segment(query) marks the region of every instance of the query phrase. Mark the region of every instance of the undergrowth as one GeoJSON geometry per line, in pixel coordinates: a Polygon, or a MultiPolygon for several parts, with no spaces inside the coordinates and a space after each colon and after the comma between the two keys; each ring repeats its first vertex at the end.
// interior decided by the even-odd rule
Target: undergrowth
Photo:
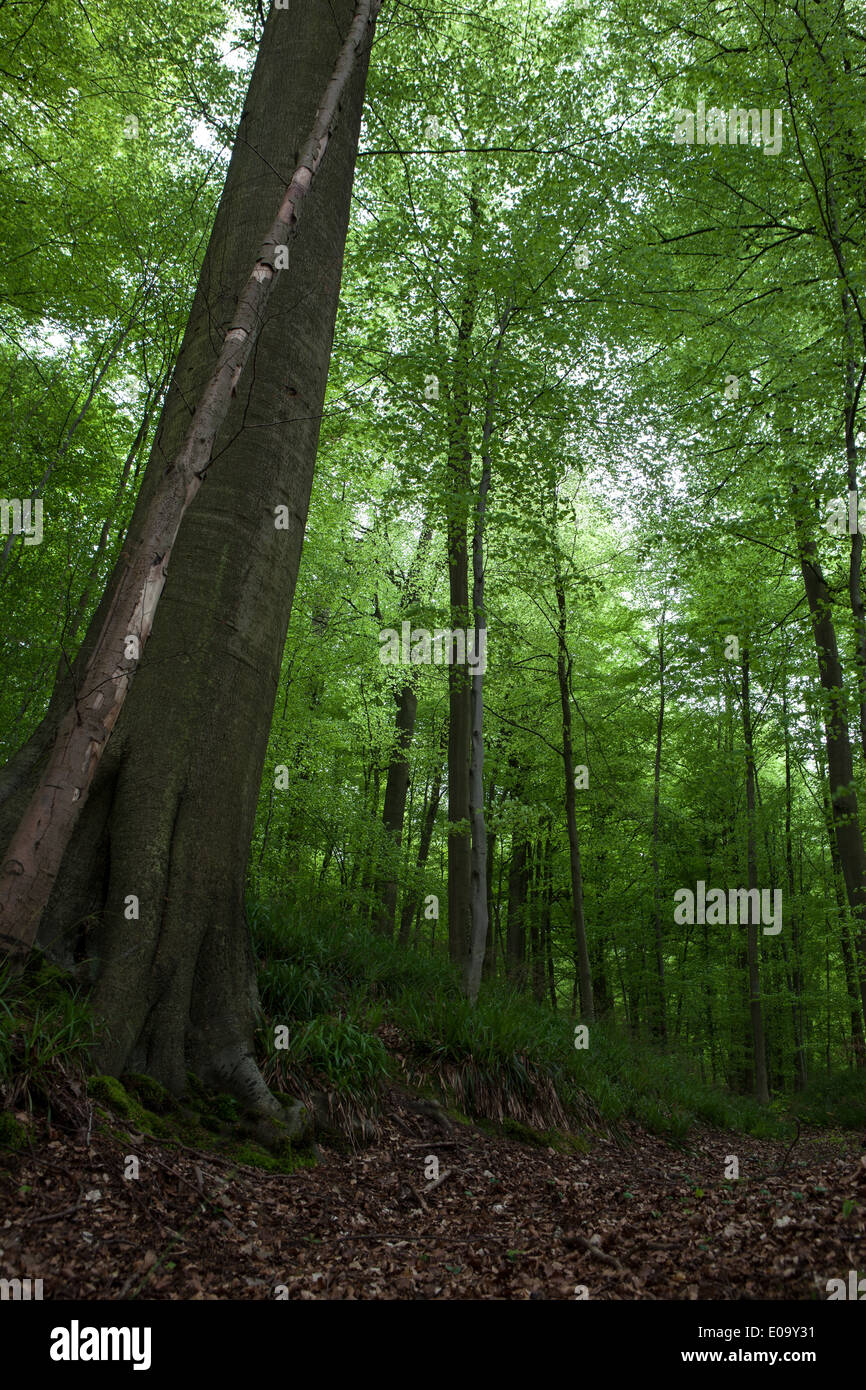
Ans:
{"type": "Polygon", "coordinates": [[[83,1082],[91,1049],[96,1039],[96,1029],[85,995],[68,975],[35,956],[23,975],[15,976],[5,966],[0,968],[0,1109],[31,1109],[49,1102],[62,1084],[83,1082]]]}
{"type": "MultiPolygon", "coordinates": [[[[302,1098],[338,1130],[351,1131],[372,1123],[387,1083],[408,1085],[467,1116],[539,1135],[605,1128],[617,1132],[633,1124],[681,1143],[695,1124],[777,1138],[791,1134],[793,1120],[819,1128],[866,1129],[866,1071],[816,1078],[801,1095],[775,1098],[767,1109],[703,1080],[693,1059],[675,1051],[663,1052],[602,1022],[591,1026],[587,1049],[576,1050],[573,1020],[499,984],[486,983],[474,1009],[463,996],[457,973],[446,959],[423,956],[399,946],[356,923],[337,927],[323,913],[255,903],[250,910],[263,1014],[259,1043],[263,1072],[273,1091],[302,1098]]],[[[0,1112],[50,1107],[63,1091],[78,1095],[86,1081],[96,1029],[85,995],[67,975],[36,957],[20,978],[0,967],[0,1112]]]]}
{"type": "Polygon", "coordinates": [[[447,960],[418,955],[356,924],[337,926],[323,912],[257,903],[250,910],[266,1026],[261,1035],[269,1075],[297,1084],[306,1071],[335,1098],[364,1113],[375,1109],[375,1096],[389,1080],[405,1079],[473,1117],[528,1126],[537,1131],[607,1128],[617,1131],[632,1123],[681,1143],[696,1123],[775,1139],[791,1133],[794,1114],[815,1127],[854,1126],[864,1123],[866,1078],[850,1074],[816,1085],[800,1097],[779,1099],[763,1110],[753,1099],[732,1094],[703,1080],[694,1059],[672,1050],[665,1053],[602,1022],[591,1026],[588,1049],[577,1051],[571,1018],[497,984],[486,984],[474,1009],[462,995],[458,976],[447,960]],[[274,1026],[285,1025],[285,1049],[274,1046],[274,1026]]]}

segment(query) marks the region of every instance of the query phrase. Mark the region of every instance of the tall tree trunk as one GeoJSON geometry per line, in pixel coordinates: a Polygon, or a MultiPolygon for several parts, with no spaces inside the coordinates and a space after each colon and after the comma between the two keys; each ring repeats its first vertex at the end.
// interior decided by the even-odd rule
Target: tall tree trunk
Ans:
{"type": "Polygon", "coordinates": [[[659,683],[659,709],[657,718],[654,775],[652,849],[655,959],[656,967],[656,1004],[653,1028],[655,1036],[664,1044],[667,1040],[666,1001],[665,992],[663,935],[661,907],[659,832],[660,828],[660,787],[662,746],[665,705],[665,649],[664,645],[666,610],[662,614],[658,635],[659,683]]]}
{"type": "Polygon", "coordinates": [[[546,827],[544,839],[536,840],[535,859],[535,872],[531,908],[531,977],[533,998],[539,1003],[543,1002],[546,989],[545,937],[550,914],[549,884],[551,853],[550,828],[546,827]]]}
{"type": "Polygon", "coordinates": [[[585,927],[581,862],[576,820],[575,785],[570,697],[571,658],[568,648],[567,615],[564,587],[560,564],[557,536],[554,530],[554,580],[558,611],[557,640],[557,671],[561,704],[563,759],[565,782],[565,801],[570,860],[572,916],[574,936],[575,970],[580,992],[580,1016],[586,1022],[592,1022],[595,1018],[590,964],[585,927]]]}
{"type": "Polygon", "coordinates": [[[513,835],[508,878],[508,899],[506,935],[507,981],[522,991],[526,986],[527,977],[526,966],[526,910],[528,883],[527,840],[521,835],[513,835]]]}
{"type": "MultiPolygon", "coordinates": [[[[754,900],[750,890],[747,936],[749,1007],[756,1098],[761,1105],[769,1104],[769,1093],[766,1050],[761,994],[758,943],[760,916],[755,920],[754,900]]],[[[746,765],[747,851],[748,888],[757,894],[758,885],[755,823],[755,771],[751,720],[749,654],[748,648],[744,646],[742,652],[742,715],[746,765]]]]}
{"type": "MultiPolygon", "coordinates": [[[[410,775],[409,757],[414,734],[418,697],[408,677],[395,696],[397,707],[395,744],[389,762],[382,818],[386,839],[387,860],[384,872],[375,890],[377,902],[373,920],[374,929],[380,934],[389,937],[393,935],[396,914],[398,854],[402,840],[403,826],[410,775]]],[[[414,558],[404,585],[401,606],[405,607],[417,602],[419,578],[433,534],[431,523],[424,519],[414,558]]]]}
{"type": "Polygon", "coordinates": [[[847,915],[848,908],[841,863],[839,859],[830,798],[824,779],[823,760],[819,760],[819,771],[824,783],[824,816],[830,850],[831,866],[838,916],[838,927],[849,1008],[851,1044],[856,1067],[866,1066],[866,1038],[858,988],[855,954],[849,934],[847,915]]]}
{"type": "MultiPolygon", "coordinates": [[[[240,130],[176,369],[127,541],[82,648],[87,670],[95,672],[109,631],[141,633],[153,616],[155,590],[145,582],[135,624],[121,602],[143,555],[158,588],[166,553],[152,547],[152,508],[164,482],[184,472],[176,463],[190,431],[190,402],[200,401],[209,385],[210,434],[222,403],[228,406],[204,489],[183,518],[150,641],[72,837],[40,928],[40,939],[93,966],[95,1011],[108,1024],[98,1061],[106,1072],[147,1071],[176,1093],[184,1089],[188,1069],[240,1096],[249,1108],[273,1115],[277,1110],[251,1055],[257,998],[244,905],[244,875],[306,519],[335,321],[375,2],[354,7],[353,0],[311,0],[302,8],[272,9],[266,23],[240,130]],[[239,324],[238,296],[280,199],[299,200],[328,145],[293,246],[290,271],[273,279],[273,225],[252,279],[275,284],[256,343],[256,371],[238,379],[235,352],[255,332],[252,320],[239,324]],[[329,141],[321,129],[331,118],[320,105],[341,53],[354,64],[341,93],[341,118],[329,141]],[[297,152],[318,117],[317,135],[294,179],[297,152]],[[286,507],[287,530],[275,525],[276,507],[286,507]]],[[[35,924],[25,914],[4,928],[25,940],[35,924]]],[[[287,242],[295,215],[289,207],[280,239],[287,242]]],[[[165,510],[167,540],[178,518],[165,510]]]]}
{"type": "MultiPolygon", "coordinates": [[[[474,250],[479,214],[476,199],[470,198],[473,232],[469,269],[458,329],[450,403],[448,471],[447,534],[451,628],[466,630],[469,626],[468,546],[467,542],[468,500],[471,487],[471,448],[469,432],[470,401],[470,345],[475,319],[477,288],[474,250]]],[[[448,905],[449,955],[463,972],[470,951],[472,918],[472,891],[470,783],[472,728],[472,695],[467,666],[449,660],[448,835],[448,905]]]]}
{"type": "Polygon", "coordinates": [[[787,697],[788,685],[787,670],[784,670],[782,684],[782,714],[785,762],[785,847],[786,881],[788,900],[787,913],[792,932],[792,969],[791,974],[792,996],[792,1016],[795,1050],[795,1090],[802,1091],[807,1085],[807,1072],[803,1009],[803,977],[800,935],[800,905],[795,906],[795,883],[792,832],[792,793],[790,747],[790,735],[787,697]]]}
{"type": "MultiPolygon", "coordinates": [[[[426,865],[441,796],[444,752],[447,741],[447,722],[442,725],[440,748],[440,756],[436,763],[431,794],[422,823],[416,865],[416,873],[420,876],[426,865]]],[[[402,910],[398,939],[401,945],[408,944],[412,921],[420,910],[420,895],[416,890],[406,894],[402,910]]]]}
{"type": "Polygon", "coordinates": [[[793,512],[802,574],[811,617],[821,683],[826,699],[824,724],[833,826],[848,901],[855,929],[858,981],[863,1012],[866,1018],[866,853],[859,817],[858,797],[854,782],[853,761],[845,709],[844,679],[832,615],[831,596],[818,560],[814,539],[808,534],[797,488],[793,487],[793,512]]]}
{"type": "Polygon", "coordinates": [[[491,481],[491,443],[496,392],[496,376],[501,348],[508,321],[507,313],[501,324],[486,395],[482,445],[482,465],[472,542],[473,586],[472,598],[476,654],[483,652],[485,659],[473,674],[471,684],[472,723],[470,777],[470,812],[472,831],[471,863],[472,914],[470,950],[465,973],[465,990],[472,1003],[478,1000],[489,926],[487,856],[488,850],[484,806],[484,768],[483,697],[484,675],[481,665],[486,664],[486,617],[484,583],[484,540],[487,497],[491,481]]]}

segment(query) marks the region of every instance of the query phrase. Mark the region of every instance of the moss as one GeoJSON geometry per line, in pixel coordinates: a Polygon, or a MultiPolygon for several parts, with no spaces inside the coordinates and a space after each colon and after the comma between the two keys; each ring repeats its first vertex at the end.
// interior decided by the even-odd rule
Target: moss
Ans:
{"type": "Polygon", "coordinates": [[[0,1148],[5,1148],[17,1153],[27,1145],[27,1128],[12,1115],[9,1111],[0,1111],[0,1148]]]}
{"type": "MultiPolygon", "coordinates": [[[[584,1154],[590,1151],[591,1145],[587,1139],[574,1133],[555,1130],[541,1131],[507,1116],[503,1121],[499,1132],[517,1141],[534,1147],[551,1148],[560,1153],[584,1154]]],[[[496,1133],[496,1126],[490,1123],[478,1122],[480,1127],[496,1133]]]]}
{"type": "Polygon", "coordinates": [[[127,1091],[138,1097],[143,1106],[157,1115],[174,1114],[178,1108],[177,1102],[165,1088],[152,1078],[142,1074],[128,1073],[123,1079],[127,1091]]]}
{"type": "Polygon", "coordinates": [[[170,1137],[172,1131],[170,1123],[140,1103],[138,1099],[128,1091],[121,1081],[113,1076],[92,1076],[88,1082],[88,1093],[95,1100],[101,1101],[115,1117],[122,1119],[141,1133],[147,1133],[157,1138],[170,1137]]]}
{"type": "Polygon", "coordinates": [[[299,1149],[288,1143],[284,1144],[275,1152],[270,1152],[248,1140],[229,1145],[225,1150],[226,1154],[242,1165],[260,1168],[273,1173],[291,1173],[300,1169],[316,1167],[316,1159],[311,1150],[299,1149]]]}
{"type": "Polygon", "coordinates": [[[186,1089],[188,1102],[196,1108],[200,1109],[206,1106],[209,1098],[209,1091],[194,1073],[188,1071],[186,1079],[187,1085],[186,1089]]]}
{"type": "Polygon", "coordinates": [[[132,1120],[132,1107],[128,1093],[120,1080],[114,1077],[105,1075],[97,1075],[89,1078],[88,1085],[88,1093],[93,1099],[103,1101],[114,1114],[121,1116],[126,1119],[132,1120]]]}
{"type": "Polygon", "coordinates": [[[218,1094],[210,1098],[208,1107],[211,1114],[228,1123],[236,1123],[239,1117],[239,1108],[237,1102],[232,1096],[225,1094],[218,1094]]]}
{"type": "Polygon", "coordinates": [[[212,1152],[241,1164],[276,1173],[289,1173],[316,1165],[313,1151],[284,1141],[271,1151],[239,1131],[239,1116],[237,1102],[228,1095],[211,1095],[195,1078],[185,1105],[175,1101],[170,1094],[150,1078],[132,1074],[123,1078],[126,1084],[111,1076],[91,1076],[88,1085],[89,1096],[97,1102],[96,1113],[107,1133],[122,1143],[129,1137],[116,1129],[116,1120],[121,1120],[137,1131],[168,1143],[212,1152]]]}

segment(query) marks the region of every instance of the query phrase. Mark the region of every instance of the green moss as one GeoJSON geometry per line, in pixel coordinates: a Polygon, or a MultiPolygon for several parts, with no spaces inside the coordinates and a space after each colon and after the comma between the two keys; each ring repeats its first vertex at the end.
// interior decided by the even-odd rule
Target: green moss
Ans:
{"type": "Polygon", "coordinates": [[[249,1140],[228,1145],[225,1153],[241,1164],[276,1173],[291,1173],[298,1170],[316,1166],[316,1159],[311,1150],[299,1149],[288,1143],[283,1144],[276,1152],[270,1152],[249,1140]]]}
{"type": "Polygon", "coordinates": [[[190,1104],[199,1109],[206,1107],[209,1097],[209,1091],[194,1073],[188,1072],[186,1077],[187,1087],[187,1098],[190,1104]]]}
{"type": "Polygon", "coordinates": [[[518,1141],[534,1147],[551,1148],[560,1153],[585,1154],[591,1150],[591,1144],[585,1137],[569,1132],[554,1130],[539,1131],[519,1121],[506,1117],[499,1128],[491,1122],[477,1121],[478,1126],[493,1133],[498,1132],[518,1141]]]}
{"type": "Polygon", "coordinates": [[[127,1119],[132,1120],[132,1107],[129,1095],[120,1080],[114,1077],[105,1075],[97,1075],[89,1078],[88,1083],[88,1093],[93,1099],[102,1101],[115,1114],[127,1119]]]}
{"type": "Polygon", "coordinates": [[[120,1080],[110,1076],[101,1075],[92,1077],[88,1080],[88,1093],[95,1100],[102,1101],[112,1115],[122,1119],[138,1131],[160,1138],[171,1136],[172,1131],[170,1123],[140,1103],[136,1096],[130,1093],[120,1080]]]}
{"type": "Polygon", "coordinates": [[[165,1088],[152,1078],[142,1074],[128,1073],[123,1079],[127,1091],[138,1097],[143,1106],[156,1115],[166,1115],[175,1113],[178,1108],[177,1102],[165,1088]]]}
{"type": "Polygon", "coordinates": [[[315,1165],[316,1160],[311,1150],[284,1142],[271,1151],[238,1131],[240,1121],[238,1103],[229,1095],[212,1095],[193,1077],[186,1104],[177,1103],[158,1083],[147,1077],[131,1074],[121,1080],[108,1076],[91,1077],[88,1084],[89,1095],[97,1102],[96,1113],[107,1133],[123,1143],[128,1137],[115,1128],[118,1119],[138,1131],[170,1144],[212,1152],[241,1164],[276,1173],[288,1173],[315,1165]]]}
{"type": "Polygon", "coordinates": [[[237,1102],[232,1096],[225,1094],[219,1094],[210,1098],[209,1109],[211,1114],[228,1123],[236,1123],[239,1117],[239,1108],[237,1102]]]}
{"type": "Polygon", "coordinates": [[[0,1111],[0,1148],[5,1148],[17,1153],[27,1145],[27,1131],[25,1126],[19,1122],[10,1111],[0,1111]]]}

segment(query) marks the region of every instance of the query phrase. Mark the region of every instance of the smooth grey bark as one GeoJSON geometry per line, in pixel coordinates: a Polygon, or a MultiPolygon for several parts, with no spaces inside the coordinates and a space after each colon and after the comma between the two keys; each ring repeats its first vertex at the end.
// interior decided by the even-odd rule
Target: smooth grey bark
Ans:
{"type": "MultiPolygon", "coordinates": [[[[244,903],[244,875],[306,520],[335,321],[370,45],[357,58],[325,160],[310,191],[287,269],[277,278],[248,372],[241,378],[218,436],[206,482],[181,524],[153,631],[42,919],[38,940],[94,978],[93,1003],[106,1028],[98,1062],[106,1072],[144,1071],[180,1093],[188,1070],[239,1095],[250,1109],[273,1115],[275,1107],[251,1055],[258,1003],[244,903]],[[288,529],[275,527],[275,507],[287,507],[288,529]],[[126,917],[130,895],[138,899],[138,919],[126,917]]],[[[181,447],[193,406],[210,380],[252,261],[289,181],[354,16],[354,0],[311,0],[303,7],[271,11],[265,26],[244,113],[183,343],[126,543],[83,645],[84,658],[103,626],[120,576],[140,538],[143,519],[163,472],[181,447]]],[[[19,764],[4,814],[12,819],[30,780],[19,764]]]]}

